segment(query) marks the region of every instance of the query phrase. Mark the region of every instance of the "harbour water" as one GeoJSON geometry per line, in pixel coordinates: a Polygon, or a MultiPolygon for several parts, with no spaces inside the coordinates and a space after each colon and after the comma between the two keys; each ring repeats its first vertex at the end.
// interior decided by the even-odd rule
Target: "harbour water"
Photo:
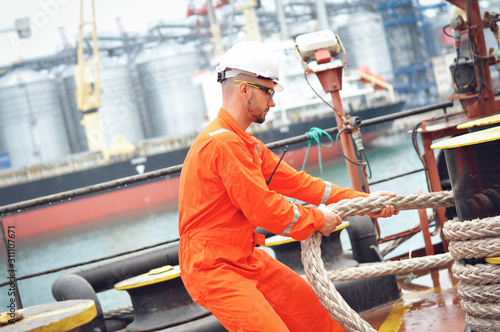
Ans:
{"type": "MultiPolygon", "coordinates": [[[[16,243],[15,253],[16,273],[17,277],[43,271],[136,249],[162,242],[178,238],[178,209],[174,208],[152,213],[147,213],[139,217],[93,223],[29,239],[19,239],[16,243]]],[[[371,182],[422,168],[422,165],[411,143],[410,135],[406,133],[398,133],[377,138],[371,145],[366,147],[366,153],[371,166],[372,175],[371,182]]],[[[54,301],[50,289],[53,281],[67,270],[46,275],[19,281],[19,289],[24,307],[54,301]]],[[[371,186],[370,191],[389,190],[399,194],[413,194],[418,190],[427,191],[424,173],[419,172],[407,176],[371,186]]],[[[344,187],[348,187],[350,183],[345,164],[342,160],[323,162],[323,175],[317,165],[308,166],[305,170],[313,175],[318,176],[344,187]]],[[[388,219],[379,219],[382,237],[397,233],[419,224],[417,211],[402,211],[399,215],[388,219]]],[[[130,303],[127,292],[111,290],[97,294],[105,310],[130,303]]],[[[424,247],[422,235],[419,233],[391,253],[388,258],[403,253],[424,247]]],[[[0,259],[0,280],[4,281],[8,280],[5,259],[0,259]]],[[[0,288],[0,303],[7,303],[8,285],[0,288]]],[[[344,249],[351,248],[346,232],[342,232],[341,237],[344,249]]],[[[433,238],[433,242],[440,242],[439,235],[433,238]]]]}

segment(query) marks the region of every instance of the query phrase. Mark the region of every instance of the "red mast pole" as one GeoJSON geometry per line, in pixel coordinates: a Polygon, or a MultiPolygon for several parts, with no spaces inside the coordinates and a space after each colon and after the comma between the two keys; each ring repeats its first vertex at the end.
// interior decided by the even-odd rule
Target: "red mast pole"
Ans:
{"type": "MultiPolygon", "coordinates": [[[[342,74],[343,66],[340,66],[315,72],[325,92],[330,93],[332,97],[333,106],[335,110],[335,117],[339,131],[345,127],[344,122],[345,114],[339,92],[342,88],[342,74]]],[[[345,160],[353,189],[359,191],[363,191],[369,193],[368,183],[364,169],[361,169],[356,165],[347,160],[345,160]]],[[[355,153],[354,147],[348,131],[343,131],[340,136],[342,149],[345,156],[354,161],[359,161],[355,153]]]]}

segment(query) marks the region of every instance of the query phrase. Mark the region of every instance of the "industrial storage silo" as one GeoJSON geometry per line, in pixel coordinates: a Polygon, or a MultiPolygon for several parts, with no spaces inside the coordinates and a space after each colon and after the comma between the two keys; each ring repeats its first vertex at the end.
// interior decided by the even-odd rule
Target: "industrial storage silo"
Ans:
{"type": "Polygon", "coordinates": [[[0,78],[0,152],[9,154],[12,167],[17,168],[52,161],[70,154],[70,148],[59,98],[55,81],[46,74],[27,69],[18,69],[0,78]]]}
{"type": "Polygon", "coordinates": [[[381,75],[388,81],[393,80],[393,69],[382,18],[379,14],[364,11],[349,14],[345,22],[341,23],[337,22],[337,27],[336,31],[342,42],[347,52],[350,68],[355,69],[361,66],[365,66],[369,68],[371,72],[381,75]]]}
{"type": "Polygon", "coordinates": [[[82,117],[82,113],[77,108],[75,94],[74,71],[73,66],[68,66],[63,72],[59,80],[60,84],[61,98],[63,107],[63,111],[67,120],[66,124],[70,141],[71,150],[75,153],[81,152],[89,150],[85,129],[81,123],[82,117]]]}
{"type": "Polygon", "coordinates": [[[195,134],[200,131],[206,114],[206,108],[201,85],[195,85],[192,80],[192,75],[198,72],[198,67],[201,62],[199,53],[190,45],[167,44],[157,48],[143,53],[137,58],[136,65],[141,86],[145,101],[145,105],[150,118],[154,136],[158,137],[162,136],[172,138],[195,134]]]}
{"type": "MultiPolygon", "coordinates": [[[[101,107],[98,110],[101,120],[106,140],[107,146],[110,147],[115,137],[121,135],[129,142],[134,144],[145,138],[140,111],[130,72],[129,66],[115,59],[109,58],[101,58],[99,67],[102,93],[101,107]]],[[[74,67],[72,66],[67,68],[63,74],[63,79],[64,89],[68,99],[73,120],[73,126],[69,129],[76,132],[80,141],[85,142],[79,145],[81,150],[83,148],[88,149],[86,142],[86,136],[84,128],[81,124],[82,114],[77,108],[75,96],[75,88],[74,67]]]]}

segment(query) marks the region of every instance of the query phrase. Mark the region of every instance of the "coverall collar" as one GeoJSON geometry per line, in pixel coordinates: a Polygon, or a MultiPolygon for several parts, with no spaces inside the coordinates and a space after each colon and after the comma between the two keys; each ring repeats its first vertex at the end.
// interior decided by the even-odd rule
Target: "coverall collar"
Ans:
{"type": "Polygon", "coordinates": [[[226,123],[232,131],[239,135],[248,145],[254,145],[257,143],[252,133],[249,133],[241,129],[234,118],[227,111],[222,108],[219,111],[218,116],[220,116],[226,123]]]}

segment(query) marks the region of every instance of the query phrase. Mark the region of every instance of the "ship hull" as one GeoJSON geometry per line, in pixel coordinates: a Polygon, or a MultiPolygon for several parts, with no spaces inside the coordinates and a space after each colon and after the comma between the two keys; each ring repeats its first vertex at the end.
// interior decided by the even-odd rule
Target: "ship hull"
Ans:
{"type": "MultiPolygon", "coordinates": [[[[165,177],[93,194],[58,203],[4,216],[3,220],[8,225],[16,225],[18,236],[28,237],[43,233],[52,232],[65,227],[112,219],[118,220],[123,216],[138,215],[171,207],[177,204],[179,178],[177,173],[165,179],[165,177]]],[[[156,155],[128,160],[100,167],[25,183],[0,189],[1,205],[5,205],[106,182],[138,174],[138,165],[142,171],[148,172],[176,165],[182,164],[189,148],[184,148],[178,150],[156,155]]],[[[307,164],[317,164],[321,156],[321,161],[331,160],[341,156],[336,144],[328,148],[320,148],[313,142],[308,150],[308,142],[288,146],[284,161],[297,169],[301,169],[307,153],[307,164]]],[[[267,143],[281,140],[306,133],[312,127],[329,128],[336,127],[335,118],[323,118],[256,133],[256,137],[267,143]]],[[[391,122],[362,128],[363,140],[368,142],[390,128],[391,122]]],[[[402,109],[403,103],[372,109],[360,116],[366,119],[397,112],[402,109]]],[[[329,143],[329,139],[323,139],[322,142],[329,143]]],[[[281,148],[274,151],[280,155],[281,148]]]]}

